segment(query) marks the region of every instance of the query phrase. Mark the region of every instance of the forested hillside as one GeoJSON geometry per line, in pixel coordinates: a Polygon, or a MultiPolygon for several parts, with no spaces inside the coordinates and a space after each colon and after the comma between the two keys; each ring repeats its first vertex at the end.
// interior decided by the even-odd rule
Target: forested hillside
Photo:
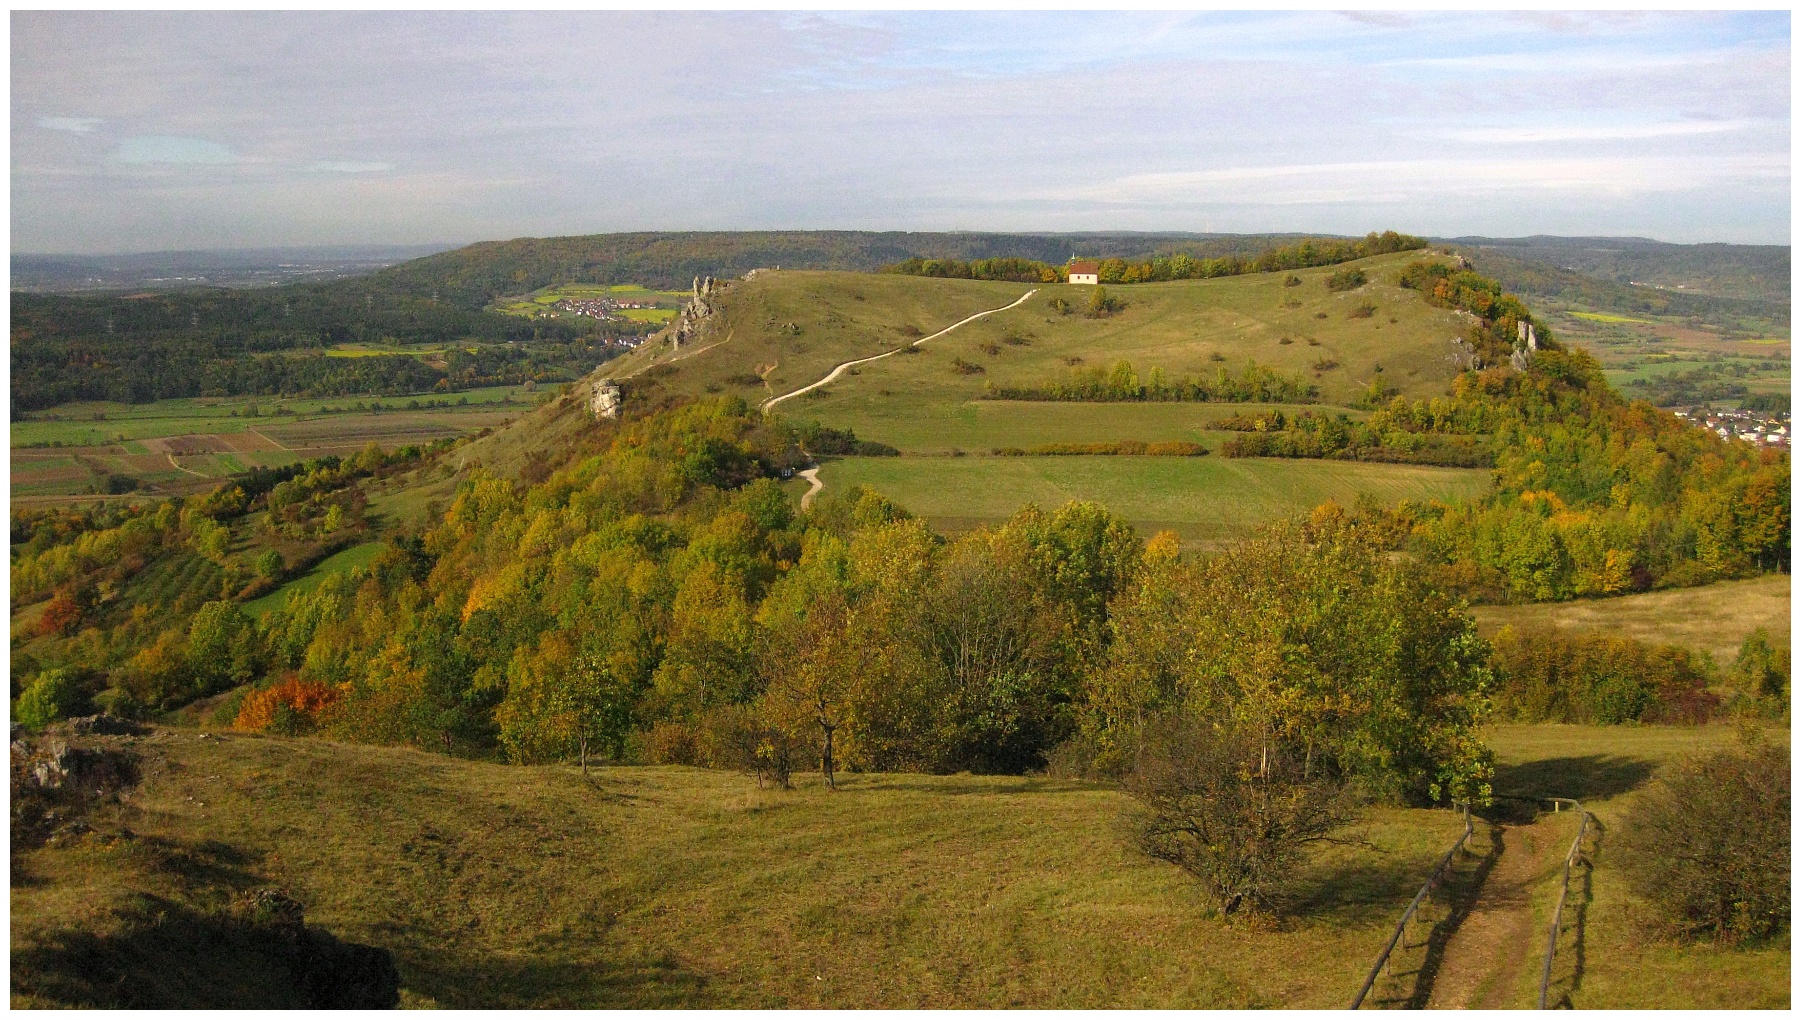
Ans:
{"type": "Polygon", "coordinates": [[[1501,253],[1518,260],[1533,262],[1624,285],[1680,291],[1676,296],[1701,296],[1787,304],[1790,299],[1790,249],[1788,245],[1674,244],[1633,237],[1567,237],[1537,236],[1516,238],[1460,237],[1446,240],[1461,247],[1501,253]]]}
{"type": "Polygon", "coordinates": [[[1181,253],[1204,258],[1251,253],[1297,238],[1301,235],[1256,234],[1242,235],[1109,233],[1028,234],[829,231],[612,234],[487,242],[409,262],[377,274],[383,285],[416,295],[432,291],[467,308],[479,308],[498,294],[520,293],[556,283],[639,283],[653,287],[686,288],[695,276],[733,277],[755,268],[818,269],[868,272],[910,258],[974,260],[1012,257],[1060,265],[1072,258],[1144,257],[1154,253],[1181,253]]]}
{"type": "Polygon", "coordinates": [[[1510,291],[1538,299],[1554,298],[1592,309],[1624,313],[1690,317],[1756,331],[1764,322],[1786,327],[1791,318],[1786,288],[1775,294],[1776,288],[1759,285],[1754,296],[1728,296],[1630,284],[1565,268],[1552,261],[1523,257],[1520,249],[1508,247],[1459,247],[1479,270],[1497,279],[1510,291]]]}

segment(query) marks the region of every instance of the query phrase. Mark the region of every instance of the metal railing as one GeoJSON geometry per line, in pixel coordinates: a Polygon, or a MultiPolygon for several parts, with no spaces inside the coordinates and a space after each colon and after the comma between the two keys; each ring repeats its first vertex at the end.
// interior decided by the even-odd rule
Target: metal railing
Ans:
{"type": "Polygon", "coordinates": [[[1388,964],[1390,956],[1404,935],[1406,926],[1473,832],[1469,803],[1463,804],[1464,830],[1453,846],[1438,863],[1425,883],[1404,912],[1390,939],[1379,955],[1350,1006],[1352,1010],[1359,1009],[1380,974],[1388,964]]]}
{"type": "Polygon", "coordinates": [[[1538,1008],[1542,1010],[1547,1008],[1549,990],[1558,939],[1561,929],[1561,917],[1568,894],[1571,872],[1593,817],[1577,800],[1564,798],[1544,798],[1556,805],[1555,810],[1561,810],[1561,805],[1568,804],[1581,813],[1579,828],[1564,862],[1561,885],[1549,929],[1545,958],[1538,998],[1538,1008]]]}

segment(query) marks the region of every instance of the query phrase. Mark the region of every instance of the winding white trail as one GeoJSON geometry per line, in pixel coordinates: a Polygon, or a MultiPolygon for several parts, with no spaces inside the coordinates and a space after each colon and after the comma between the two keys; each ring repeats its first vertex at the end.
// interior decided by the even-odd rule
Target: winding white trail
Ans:
{"type": "Polygon", "coordinates": [[[802,511],[807,510],[818,493],[824,488],[824,484],[818,477],[819,467],[814,467],[797,472],[799,476],[805,478],[810,484],[809,490],[801,496],[800,506],[802,511]]]}
{"type": "Polygon", "coordinates": [[[781,402],[829,384],[849,368],[891,356],[907,349],[941,337],[958,328],[981,318],[1017,307],[1038,292],[1035,287],[1008,305],[976,313],[932,335],[920,338],[905,346],[874,356],[846,362],[838,365],[826,376],[812,384],[783,395],[770,398],[760,406],[765,413],[781,402]]]}

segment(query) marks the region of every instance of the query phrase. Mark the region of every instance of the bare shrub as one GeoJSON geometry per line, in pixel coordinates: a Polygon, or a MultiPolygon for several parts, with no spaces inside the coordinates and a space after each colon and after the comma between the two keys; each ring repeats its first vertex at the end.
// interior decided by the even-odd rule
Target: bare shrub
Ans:
{"type": "Polygon", "coordinates": [[[1788,928],[1790,908],[1790,780],[1788,747],[1764,745],[1687,761],[1674,767],[1642,797],[1622,823],[1619,844],[1629,880],[1639,893],[1657,907],[1663,921],[1678,936],[1741,940],[1773,937],[1788,928]]]}
{"type": "Polygon", "coordinates": [[[1148,724],[1136,752],[1136,763],[1125,789],[1144,806],[1135,823],[1137,841],[1147,855],[1175,864],[1200,881],[1224,915],[1271,906],[1273,892],[1305,859],[1310,845],[1324,840],[1349,820],[1349,799],[1342,781],[1309,767],[1304,755],[1241,724],[1167,716],[1148,724]]]}
{"type": "Polygon", "coordinates": [[[732,705],[720,708],[709,714],[705,725],[704,749],[709,762],[716,767],[732,768],[755,777],[758,786],[772,785],[782,789],[790,789],[793,769],[808,747],[785,728],[769,721],[756,705],[732,705]]]}

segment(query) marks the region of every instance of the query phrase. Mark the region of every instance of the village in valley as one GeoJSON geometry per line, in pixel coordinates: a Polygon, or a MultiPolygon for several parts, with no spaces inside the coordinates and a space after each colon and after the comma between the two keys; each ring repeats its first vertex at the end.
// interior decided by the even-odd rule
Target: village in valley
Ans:
{"type": "Polygon", "coordinates": [[[1790,444],[1790,413],[1786,411],[1776,412],[1734,409],[1717,411],[1706,405],[1685,410],[1674,410],[1676,417],[1712,431],[1722,438],[1735,438],[1742,441],[1769,446],[1787,448],[1790,444]]]}

